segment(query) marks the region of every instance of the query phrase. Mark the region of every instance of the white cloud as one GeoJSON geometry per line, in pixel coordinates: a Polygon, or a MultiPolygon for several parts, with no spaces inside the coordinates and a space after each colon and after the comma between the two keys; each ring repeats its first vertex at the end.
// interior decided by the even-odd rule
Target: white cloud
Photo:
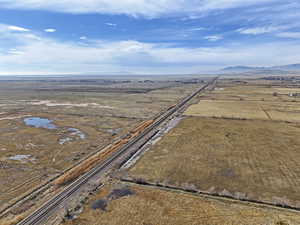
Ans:
{"type": "Polygon", "coordinates": [[[106,25],[111,26],[117,26],[117,24],[111,23],[105,23],[106,25]]]}
{"type": "Polygon", "coordinates": [[[50,33],[56,32],[56,29],[52,28],[48,28],[43,31],[50,33]]]}
{"type": "Polygon", "coordinates": [[[203,38],[209,41],[214,41],[212,42],[217,41],[223,39],[223,36],[221,35],[210,35],[212,36],[207,36],[203,38]]]}
{"type": "Polygon", "coordinates": [[[10,51],[9,49],[7,53],[9,54],[16,55],[21,55],[25,53],[21,51],[19,51],[16,49],[10,49],[10,51]]]}
{"type": "MultiPolygon", "coordinates": [[[[22,73],[26,74],[31,73],[37,74],[62,73],[110,72],[123,71],[142,73],[194,73],[205,70],[216,69],[226,66],[240,64],[262,66],[296,63],[300,61],[300,46],[294,43],[284,42],[276,42],[260,44],[234,45],[229,45],[221,47],[196,47],[192,48],[184,47],[179,47],[175,45],[158,43],[145,43],[131,40],[125,41],[114,41],[92,40],[85,46],[75,42],[64,42],[39,36],[32,34],[30,37],[28,33],[19,32],[11,34],[11,38],[17,39],[20,44],[16,47],[0,52],[0,63],[1,73],[22,73]]],[[[5,48],[4,44],[0,42],[0,48],[5,48]]]]}
{"type": "Polygon", "coordinates": [[[11,26],[13,25],[7,26],[7,29],[12,31],[27,32],[31,30],[21,27],[17,26],[13,26],[11,26]]]}
{"type": "Polygon", "coordinates": [[[21,36],[24,37],[26,39],[31,41],[32,40],[42,40],[42,38],[34,34],[30,33],[29,34],[25,34],[21,36]]]}
{"type": "Polygon", "coordinates": [[[206,28],[200,27],[196,28],[193,28],[189,30],[191,31],[199,31],[206,30],[206,28]]]}
{"type": "Polygon", "coordinates": [[[276,34],[276,36],[284,38],[300,39],[300,32],[283,32],[276,34]]]}
{"type": "Polygon", "coordinates": [[[245,28],[241,28],[236,31],[240,33],[242,34],[253,35],[255,35],[269,33],[278,31],[283,30],[289,27],[283,26],[263,26],[265,27],[261,27],[245,28]]]}
{"type": "Polygon", "coordinates": [[[86,36],[82,36],[78,39],[83,40],[87,40],[87,37],[86,36]]]}
{"type": "Polygon", "coordinates": [[[25,9],[37,9],[51,11],[74,13],[92,13],[115,14],[125,14],[133,16],[138,16],[140,15],[148,17],[157,17],[162,15],[177,14],[187,14],[207,11],[240,7],[246,7],[252,5],[257,5],[268,2],[278,2],[278,0],[260,0],[259,2],[256,0],[185,0],[187,1],[179,0],[103,0],[53,0],[49,1],[41,0],[0,0],[0,4],[2,8],[25,9]]]}

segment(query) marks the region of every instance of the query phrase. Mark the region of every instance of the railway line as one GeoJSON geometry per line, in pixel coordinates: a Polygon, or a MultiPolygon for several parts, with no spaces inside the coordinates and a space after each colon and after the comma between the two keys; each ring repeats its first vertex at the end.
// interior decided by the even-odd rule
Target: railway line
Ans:
{"type": "Polygon", "coordinates": [[[110,157],[106,159],[90,170],[78,178],[61,191],[55,196],[45,203],[38,209],[26,218],[16,225],[32,225],[43,224],[47,218],[53,214],[57,208],[61,205],[67,200],[83,186],[96,175],[100,173],[109,169],[113,164],[118,162],[118,160],[126,155],[132,146],[133,146],[153,132],[164,122],[173,115],[178,112],[186,106],[188,102],[201,92],[208,88],[210,86],[214,84],[217,79],[218,78],[214,78],[205,85],[199,88],[192,94],[184,99],[176,105],[170,108],[160,116],[154,120],[152,124],[148,126],[138,135],[134,137],[129,141],[117,151],[112,153],[110,157]]]}

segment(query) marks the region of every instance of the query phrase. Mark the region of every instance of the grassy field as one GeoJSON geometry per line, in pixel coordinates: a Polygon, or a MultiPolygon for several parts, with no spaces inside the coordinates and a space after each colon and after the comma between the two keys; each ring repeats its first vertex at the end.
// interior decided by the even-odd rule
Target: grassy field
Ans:
{"type": "Polygon", "coordinates": [[[181,121],[181,123],[169,133],[148,152],[139,161],[129,172],[130,176],[152,182],[156,182],[186,187],[195,187],[199,190],[211,193],[217,193],[238,198],[242,198],[300,207],[300,195],[299,191],[300,181],[300,158],[299,145],[300,125],[280,122],[231,120],[194,117],[190,117],[181,121]]]}
{"type": "Polygon", "coordinates": [[[1,130],[5,130],[0,137],[0,160],[2,167],[0,171],[0,186],[1,190],[0,195],[0,199],[4,202],[9,200],[39,183],[69,167],[90,153],[104,146],[111,141],[115,136],[104,130],[109,128],[112,129],[123,128],[117,136],[124,133],[137,124],[137,120],[122,118],[89,117],[87,116],[80,117],[63,115],[35,114],[37,116],[44,117],[53,119],[59,128],[54,130],[50,130],[39,128],[35,128],[26,126],[21,119],[13,120],[4,120],[0,121],[1,130]],[[77,128],[87,136],[83,139],[74,135],[68,131],[68,127],[77,128]],[[21,160],[13,159],[14,156],[29,156],[28,159],[21,160]],[[68,138],[72,138],[72,141],[68,141],[63,144],[59,142],[68,138]],[[32,179],[32,183],[24,183],[32,179]]]}
{"type": "Polygon", "coordinates": [[[268,120],[281,121],[296,122],[300,122],[300,103],[294,102],[275,102],[253,101],[239,101],[205,100],[201,100],[198,104],[190,106],[185,113],[185,115],[192,116],[213,117],[224,118],[247,119],[255,119],[268,120]]]}
{"type": "Polygon", "coordinates": [[[52,79],[45,78],[38,80],[31,79],[25,80],[1,80],[0,87],[0,206],[17,196],[76,163],[90,153],[100,149],[117,138],[125,134],[139,123],[152,117],[195,90],[201,84],[184,84],[179,82],[164,80],[145,82],[134,80],[72,79],[52,79]],[[57,128],[52,130],[25,126],[23,119],[29,117],[38,117],[50,119],[57,128]],[[70,132],[69,128],[78,130],[83,134],[84,138],[74,132],[70,132]],[[21,159],[17,157],[26,157],[21,159]]]}
{"type": "Polygon", "coordinates": [[[300,100],[299,98],[289,97],[288,94],[291,93],[296,93],[300,91],[300,87],[295,87],[291,88],[291,87],[280,86],[280,84],[276,83],[273,84],[268,82],[263,84],[261,81],[254,80],[245,84],[245,83],[238,84],[231,82],[222,80],[219,81],[216,89],[213,92],[205,94],[206,98],[204,99],[219,100],[230,100],[261,101],[284,102],[299,102],[300,100]],[[276,93],[276,95],[273,94],[276,93]]]}
{"type": "Polygon", "coordinates": [[[296,97],[290,97],[288,93],[296,93],[300,92],[300,88],[286,88],[278,86],[271,86],[270,84],[260,85],[252,83],[251,85],[247,84],[236,84],[219,82],[217,88],[212,92],[206,94],[199,97],[199,103],[189,107],[185,113],[185,115],[207,117],[229,118],[242,119],[249,119],[272,120],[277,121],[300,122],[300,98],[296,97]]]}
{"type": "Polygon", "coordinates": [[[189,194],[156,189],[134,185],[123,185],[110,188],[106,187],[99,193],[91,198],[86,205],[82,214],[77,218],[71,221],[66,221],[63,225],[98,225],[102,224],[111,225],[180,225],[184,224],[193,225],[255,225],[259,224],[278,225],[295,225],[300,223],[300,215],[295,213],[278,210],[271,210],[267,208],[260,208],[225,200],[219,200],[209,199],[189,194]],[[93,208],[98,205],[99,209],[91,209],[93,208]],[[119,196],[123,191],[124,196],[119,196]]]}
{"type": "MultiPolygon", "coordinates": [[[[91,195],[81,214],[75,220],[67,220],[63,225],[95,225],[99,224],[116,225],[122,224],[127,225],[202,225],[295,225],[300,224],[300,215],[284,209],[281,210],[223,198],[214,198],[157,188],[118,182],[115,178],[124,175],[135,180],[202,191],[209,194],[217,194],[233,198],[265,202],[283,206],[300,207],[300,154],[298,150],[300,145],[300,115],[300,103],[299,98],[287,96],[292,92],[298,92],[297,86],[279,81],[247,80],[239,81],[233,80],[219,80],[216,90],[197,96],[200,102],[188,108],[182,121],[142,156],[132,168],[126,169],[108,178],[109,182],[98,193],[91,195]]],[[[9,84],[0,83],[0,178],[0,204],[8,201],[53,175],[72,165],[85,156],[124,134],[141,122],[147,120],[198,88],[201,84],[183,84],[179,80],[160,80],[158,81],[121,80],[43,81],[13,82],[9,84]],[[24,124],[23,118],[34,116],[51,119],[58,128],[53,130],[29,127],[24,124]],[[76,128],[86,135],[83,139],[69,132],[68,128],[76,128]],[[22,160],[11,159],[19,155],[30,156],[22,160]],[[60,140],[68,140],[61,145],[60,140]]]]}
{"type": "Polygon", "coordinates": [[[247,119],[260,119],[267,120],[269,119],[265,112],[261,109],[260,105],[256,102],[237,101],[233,101],[201,100],[198,104],[190,106],[185,113],[185,115],[192,116],[215,117],[223,118],[222,117],[228,118],[247,119]]]}

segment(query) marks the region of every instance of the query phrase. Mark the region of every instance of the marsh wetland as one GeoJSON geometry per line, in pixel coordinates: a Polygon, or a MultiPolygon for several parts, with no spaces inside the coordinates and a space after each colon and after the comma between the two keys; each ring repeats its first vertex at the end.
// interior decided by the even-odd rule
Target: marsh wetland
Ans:
{"type": "Polygon", "coordinates": [[[194,83],[185,84],[181,82],[189,79],[169,80],[138,78],[121,78],[113,79],[93,77],[89,78],[81,77],[69,79],[68,77],[36,78],[15,78],[8,79],[2,78],[0,85],[0,160],[1,164],[0,175],[0,205],[3,205],[39,184],[69,168],[88,155],[102,148],[127,132],[143,121],[154,116],[178,101],[184,96],[190,93],[198,86],[194,83]]]}

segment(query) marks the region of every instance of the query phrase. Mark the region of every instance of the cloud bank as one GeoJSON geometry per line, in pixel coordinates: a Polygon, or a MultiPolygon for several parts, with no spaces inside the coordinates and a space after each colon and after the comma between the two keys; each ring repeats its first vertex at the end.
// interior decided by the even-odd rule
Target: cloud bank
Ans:
{"type": "Polygon", "coordinates": [[[183,0],[108,0],[53,0],[49,1],[43,0],[0,0],[0,8],[17,9],[32,9],[72,13],[78,14],[87,13],[117,14],[124,14],[132,16],[137,16],[156,17],[173,14],[180,14],[199,13],[214,10],[221,10],[240,7],[245,7],[253,5],[259,5],[264,3],[277,2],[281,2],[278,0],[262,0],[258,1],[254,0],[183,0]]]}
{"type": "MultiPolygon", "coordinates": [[[[51,23],[43,30],[34,30],[34,27],[23,27],[16,24],[0,24],[0,66],[2,74],[9,73],[67,73],[108,72],[124,71],[140,73],[196,73],[200,71],[212,70],[231,65],[267,66],[279,65],[300,62],[300,36],[299,32],[300,24],[300,3],[292,0],[281,1],[276,0],[136,0],[15,0],[0,0],[0,9],[39,10],[77,14],[88,14],[93,13],[131,16],[142,21],[154,18],[161,18],[177,22],[178,26],[164,28],[157,25],[156,30],[145,30],[143,35],[149,39],[144,39],[137,35],[127,36],[121,41],[115,35],[110,39],[116,41],[103,40],[101,35],[97,37],[85,31],[79,32],[67,40],[62,38],[64,29],[60,28],[58,33],[53,27],[60,27],[51,23]],[[189,27],[179,27],[183,24],[193,24],[189,27]],[[131,40],[135,38],[140,41],[131,40]]],[[[116,31],[122,27],[121,23],[109,19],[100,22],[110,27],[109,31],[116,31]]]]}
{"type": "MultiPolygon", "coordinates": [[[[218,69],[228,65],[233,65],[242,64],[260,66],[285,64],[298,62],[300,55],[300,47],[290,42],[281,42],[275,43],[276,47],[274,49],[274,43],[266,44],[260,44],[248,46],[240,45],[226,45],[222,47],[179,47],[174,44],[154,43],[146,43],[132,40],[122,41],[85,40],[85,45],[79,42],[65,41],[60,41],[41,36],[37,34],[24,32],[7,34],[19,44],[12,49],[8,49],[0,51],[0,67],[6,70],[1,74],[14,73],[24,74],[23,71],[30,71],[34,74],[41,73],[62,73],[109,72],[125,71],[137,73],[151,74],[170,73],[196,73],[201,71],[218,69]],[[257,54],[257,49],[260,49],[260,54],[257,54]]],[[[6,31],[0,29],[0,35],[6,31]]]]}

